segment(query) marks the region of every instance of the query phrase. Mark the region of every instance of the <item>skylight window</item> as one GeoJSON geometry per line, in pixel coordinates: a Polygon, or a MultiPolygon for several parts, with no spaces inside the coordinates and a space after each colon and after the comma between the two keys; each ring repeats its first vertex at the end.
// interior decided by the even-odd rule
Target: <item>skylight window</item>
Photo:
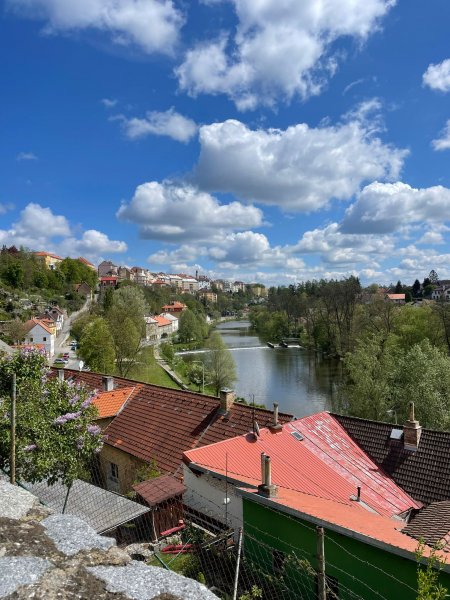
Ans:
{"type": "Polygon", "coordinates": [[[400,440],[403,434],[403,430],[401,429],[392,429],[390,436],[390,439],[396,440],[400,440]]]}
{"type": "Polygon", "coordinates": [[[295,431],[291,432],[291,434],[296,440],[301,441],[304,439],[304,438],[301,433],[298,432],[298,431],[295,431]]]}

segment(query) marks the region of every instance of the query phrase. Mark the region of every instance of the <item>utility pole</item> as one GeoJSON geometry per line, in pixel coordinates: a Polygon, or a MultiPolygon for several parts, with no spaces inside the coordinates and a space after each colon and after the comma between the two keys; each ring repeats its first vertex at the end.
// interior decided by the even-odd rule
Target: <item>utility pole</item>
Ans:
{"type": "Polygon", "coordinates": [[[12,375],[11,394],[11,403],[10,426],[10,483],[15,486],[16,480],[16,375],[14,372],[12,375]]]}
{"type": "Polygon", "coordinates": [[[326,592],[325,558],[324,543],[324,531],[323,527],[317,526],[317,553],[318,567],[317,571],[318,585],[318,600],[326,600],[327,595],[326,592]]]}

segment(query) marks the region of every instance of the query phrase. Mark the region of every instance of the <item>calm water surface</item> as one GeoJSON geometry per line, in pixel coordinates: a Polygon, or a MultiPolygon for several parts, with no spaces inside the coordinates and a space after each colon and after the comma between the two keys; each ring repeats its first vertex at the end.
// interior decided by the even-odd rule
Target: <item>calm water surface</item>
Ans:
{"type": "Polygon", "coordinates": [[[236,394],[250,401],[254,398],[255,403],[265,404],[268,408],[272,408],[273,402],[279,402],[280,411],[291,413],[298,417],[309,415],[324,409],[331,409],[331,399],[336,390],[336,385],[341,367],[338,362],[316,358],[314,354],[296,347],[271,349],[259,339],[259,337],[250,331],[250,323],[245,321],[228,321],[218,325],[217,329],[231,352],[235,360],[238,378],[234,386],[236,394]]]}

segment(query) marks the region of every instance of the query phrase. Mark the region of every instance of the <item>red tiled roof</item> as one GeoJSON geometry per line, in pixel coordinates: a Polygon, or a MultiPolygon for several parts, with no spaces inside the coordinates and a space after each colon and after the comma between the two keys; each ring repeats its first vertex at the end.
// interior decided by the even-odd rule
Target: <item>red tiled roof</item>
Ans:
{"type": "Polygon", "coordinates": [[[93,402],[98,412],[98,418],[104,418],[116,416],[136,388],[135,387],[129,387],[121,388],[108,392],[100,392],[93,402]]]}
{"type": "Polygon", "coordinates": [[[159,316],[154,316],[153,318],[157,323],[158,327],[164,327],[162,326],[172,325],[172,321],[163,317],[159,316]]]}
{"type": "Polygon", "coordinates": [[[29,320],[25,323],[25,327],[28,333],[30,331],[37,325],[41,326],[45,331],[52,335],[55,333],[41,320],[36,318],[34,318],[29,320]]]}
{"type": "Polygon", "coordinates": [[[92,267],[94,267],[94,265],[86,259],[83,257],[78,257],[78,260],[87,266],[92,267]]]}
{"type": "Polygon", "coordinates": [[[405,294],[403,293],[399,294],[387,294],[387,297],[392,300],[405,300],[405,294]]]}
{"type": "Polygon", "coordinates": [[[59,256],[58,255],[42,251],[38,251],[40,252],[34,252],[34,255],[37,256],[44,256],[42,257],[48,256],[55,259],[60,260],[62,261],[63,259],[59,256]]]}
{"type": "Polygon", "coordinates": [[[154,506],[170,498],[181,495],[186,491],[186,487],[179,481],[170,475],[161,475],[161,476],[148,480],[132,486],[139,496],[141,496],[149,506],[154,506]]]}
{"type": "Polygon", "coordinates": [[[100,278],[100,281],[117,281],[118,279],[118,277],[116,276],[105,276],[100,278]]]}
{"type": "Polygon", "coordinates": [[[379,514],[391,517],[412,508],[418,508],[422,505],[412,499],[375,465],[351,439],[335,419],[329,413],[323,412],[284,425],[282,431],[274,433],[267,429],[261,430],[258,439],[251,435],[242,436],[206,447],[185,452],[184,456],[187,460],[208,470],[224,476],[226,469],[229,477],[243,483],[256,486],[261,483],[261,453],[264,452],[271,457],[273,483],[280,487],[339,502],[343,504],[352,505],[359,485],[363,503],[379,514]]]}
{"type": "Polygon", "coordinates": [[[162,307],[164,313],[165,312],[170,312],[170,310],[175,310],[173,309],[182,310],[187,307],[186,306],[185,304],[178,301],[174,301],[173,303],[167,304],[162,307]]]}
{"type": "MultiPolygon", "coordinates": [[[[139,384],[139,388],[134,392],[121,411],[108,426],[105,431],[109,437],[107,443],[145,461],[156,460],[158,468],[162,473],[176,474],[181,464],[183,451],[247,433],[252,430],[253,416],[253,407],[235,402],[226,415],[219,414],[220,402],[218,398],[188,391],[171,389],[118,377],[114,377],[115,387],[120,389],[139,384]]],[[[75,382],[83,382],[92,389],[102,389],[102,374],[64,369],[64,376],[75,382]]],[[[272,411],[256,408],[254,412],[259,426],[263,427],[272,423],[273,417],[272,411]]],[[[292,420],[292,415],[280,413],[279,418],[282,423],[292,420]]]]}

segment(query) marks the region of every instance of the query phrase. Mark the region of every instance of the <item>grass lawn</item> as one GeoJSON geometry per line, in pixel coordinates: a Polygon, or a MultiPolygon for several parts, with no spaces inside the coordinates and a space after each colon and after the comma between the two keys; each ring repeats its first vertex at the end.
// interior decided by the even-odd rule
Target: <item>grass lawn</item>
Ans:
{"type": "Polygon", "coordinates": [[[180,389],[179,387],[160,366],[156,361],[153,354],[153,347],[148,347],[143,350],[141,360],[139,364],[135,366],[129,376],[134,379],[145,382],[172,388],[176,389],[180,389]]]}

